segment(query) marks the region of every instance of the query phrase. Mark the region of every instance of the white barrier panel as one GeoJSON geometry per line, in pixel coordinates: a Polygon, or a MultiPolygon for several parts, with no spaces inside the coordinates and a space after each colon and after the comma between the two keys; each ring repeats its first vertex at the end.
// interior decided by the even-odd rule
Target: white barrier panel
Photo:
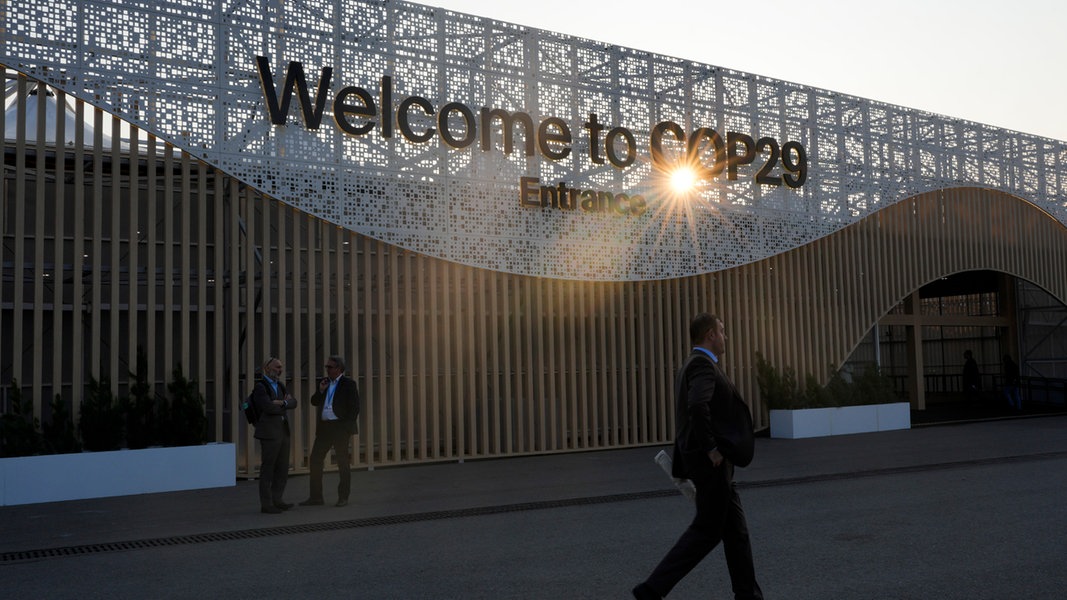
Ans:
{"type": "Polygon", "coordinates": [[[795,439],[893,430],[910,428],[910,404],[906,402],[888,404],[785,410],[770,410],[771,437],[776,438],[795,439]]]}
{"type": "Polygon", "coordinates": [[[213,443],[197,446],[172,447],[20,457],[0,459],[0,505],[15,505],[112,496],[165,492],[236,485],[235,446],[230,443],[213,443]]]}

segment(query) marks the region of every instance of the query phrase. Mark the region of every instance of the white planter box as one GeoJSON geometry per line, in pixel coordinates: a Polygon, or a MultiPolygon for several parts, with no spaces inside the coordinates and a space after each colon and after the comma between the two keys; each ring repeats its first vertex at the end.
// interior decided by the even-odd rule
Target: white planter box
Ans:
{"type": "Polygon", "coordinates": [[[172,447],[20,457],[0,459],[0,506],[196,489],[236,485],[235,446],[230,443],[213,443],[200,446],[172,447]]]}
{"type": "Polygon", "coordinates": [[[885,404],[791,410],[770,410],[771,437],[791,439],[839,435],[910,428],[910,404],[906,402],[885,404]]]}

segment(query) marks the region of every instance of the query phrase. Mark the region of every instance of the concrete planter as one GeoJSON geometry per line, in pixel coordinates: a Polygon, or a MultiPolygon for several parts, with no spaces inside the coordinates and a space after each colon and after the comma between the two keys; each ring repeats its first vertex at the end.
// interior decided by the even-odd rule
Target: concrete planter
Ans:
{"type": "Polygon", "coordinates": [[[0,506],[185,490],[236,485],[235,446],[230,443],[214,443],[198,446],[172,447],[20,457],[0,459],[0,506]]]}
{"type": "Polygon", "coordinates": [[[789,410],[770,410],[771,437],[790,439],[839,435],[910,428],[910,404],[906,402],[885,404],[789,410]]]}

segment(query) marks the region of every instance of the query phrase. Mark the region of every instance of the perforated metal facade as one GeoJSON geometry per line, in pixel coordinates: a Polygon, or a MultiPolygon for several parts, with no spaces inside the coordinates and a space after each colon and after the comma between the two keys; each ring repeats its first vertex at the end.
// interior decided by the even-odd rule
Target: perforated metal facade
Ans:
{"type": "MultiPolygon", "coordinates": [[[[927,191],[965,184],[1010,192],[1067,223],[1067,170],[1064,143],[716,67],[403,2],[335,0],[138,1],[110,0],[10,0],[3,14],[2,63],[120,116],[269,195],[353,231],[430,256],[504,272],[558,278],[605,280],[661,279],[718,271],[775,255],[825,236],[888,206],[927,191]],[[648,142],[656,123],[674,121],[688,134],[701,127],[802,145],[808,157],[807,180],[799,187],[753,183],[754,172],[771,157],[762,151],[731,180],[724,174],[705,182],[689,202],[672,201],[663,194],[650,163],[648,142]],[[477,116],[480,106],[530,114],[534,126],[555,116],[573,133],[569,156],[558,160],[521,151],[526,138],[516,133],[515,151],[506,154],[497,122],[487,151],[477,141],[461,149],[448,148],[439,135],[414,143],[397,132],[383,139],[384,118],[354,119],[357,123],[378,122],[366,135],[345,135],[332,121],[334,98],[344,85],[365,88],[376,102],[386,86],[392,89],[391,109],[409,115],[414,133],[423,135],[449,103],[460,103],[477,116]],[[255,57],[265,56],[280,96],[290,61],[302,63],[313,103],[324,66],[333,70],[318,130],[304,127],[299,100],[293,97],[285,126],[270,124],[255,57]],[[543,185],[642,196],[649,206],[641,216],[520,206],[520,178],[534,177],[543,185]],[[607,154],[603,139],[618,126],[633,136],[632,164],[621,168],[592,160],[589,141],[596,137],[600,159],[607,154]],[[583,126],[594,112],[605,128],[596,136],[583,126]],[[402,102],[412,96],[427,99],[431,110],[402,102]]],[[[466,135],[458,109],[450,113],[454,135],[466,135]]],[[[614,147],[626,159],[626,136],[617,134],[614,147]]],[[[786,175],[779,160],[770,176],[786,175]]]]}

